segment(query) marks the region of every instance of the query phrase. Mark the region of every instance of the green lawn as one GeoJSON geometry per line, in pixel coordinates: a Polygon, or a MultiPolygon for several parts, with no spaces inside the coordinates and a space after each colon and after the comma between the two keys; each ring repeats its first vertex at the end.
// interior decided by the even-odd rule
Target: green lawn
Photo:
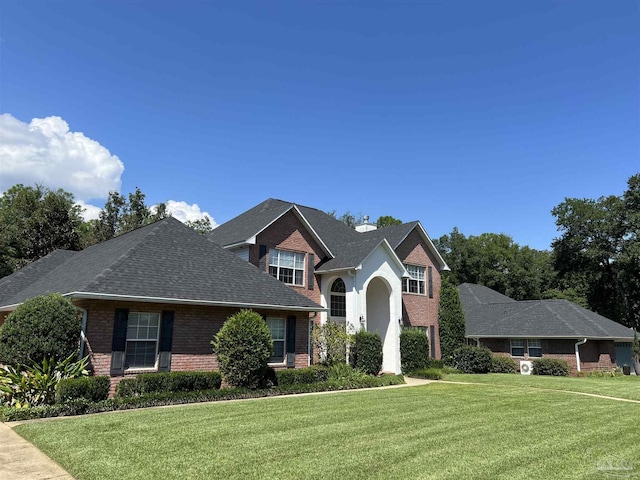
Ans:
{"type": "Polygon", "coordinates": [[[436,383],[425,386],[189,406],[122,412],[30,423],[16,427],[17,431],[45,451],[78,479],[262,479],[445,479],[449,478],[472,479],[578,479],[607,478],[605,468],[621,466],[634,468],[631,473],[640,477],[640,457],[638,453],[640,405],[517,386],[468,385],[436,383]]]}
{"type": "Polygon", "coordinates": [[[463,382],[486,383],[497,385],[505,385],[524,388],[530,387],[589,393],[640,401],[640,377],[632,376],[606,377],[602,378],[592,377],[558,377],[531,375],[505,374],[488,374],[482,375],[460,374],[448,374],[442,380],[463,382]]]}

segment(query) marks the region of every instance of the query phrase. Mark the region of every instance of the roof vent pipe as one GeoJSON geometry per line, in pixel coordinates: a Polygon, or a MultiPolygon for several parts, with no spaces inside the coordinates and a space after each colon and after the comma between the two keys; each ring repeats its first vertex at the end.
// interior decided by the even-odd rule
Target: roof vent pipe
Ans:
{"type": "Polygon", "coordinates": [[[575,354],[576,358],[577,372],[581,372],[580,357],[579,350],[579,346],[584,344],[587,343],[587,338],[583,338],[585,339],[578,341],[575,345],[575,354]]]}

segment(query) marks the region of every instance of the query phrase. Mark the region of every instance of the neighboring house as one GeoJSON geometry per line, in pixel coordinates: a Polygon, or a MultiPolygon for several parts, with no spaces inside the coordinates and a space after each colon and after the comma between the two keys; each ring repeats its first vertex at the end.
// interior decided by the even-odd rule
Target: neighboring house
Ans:
{"type": "MultiPolygon", "coordinates": [[[[288,285],[295,291],[326,308],[315,320],[324,323],[329,319],[346,325],[348,331],[355,332],[363,328],[380,334],[383,341],[383,371],[400,373],[399,333],[403,325],[423,328],[430,338],[431,355],[438,359],[440,355],[439,335],[437,322],[440,286],[440,272],[449,268],[418,221],[378,229],[373,225],[366,223],[353,229],[320,210],[275,199],[269,199],[214,229],[208,237],[240,257],[288,285]]],[[[270,325],[275,339],[286,335],[287,325],[270,325]]]]}
{"type": "Polygon", "coordinates": [[[466,339],[488,348],[497,355],[509,356],[517,360],[531,360],[542,357],[550,357],[566,360],[572,372],[608,369],[631,364],[631,343],[633,339],[633,330],[566,300],[546,300],[516,301],[484,286],[466,283],[458,287],[466,322],[466,339]]]}
{"type": "Polygon", "coordinates": [[[259,273],[254,267],[175,219],[167,218],[78,252],[56,251],[9,276],[0,279],[0,325],[9,312],[31,297],[52,292],[60,293],[71,299],[83,316],[83,335],[87,338],[80,348],[89,353],[95,375],[112,375],[112,391],[121,378],[141,372],[177,370],[210,370],[218,367],[210,342],[228,317],[244,308],[250,308],[262,315],[270,325],[284,325],[286,332],[274,339],[274,347],[281,357],[274,360],[300,367],[309,365],[309,314],[322,311],[321,305],[268,275],[259,273]]]}

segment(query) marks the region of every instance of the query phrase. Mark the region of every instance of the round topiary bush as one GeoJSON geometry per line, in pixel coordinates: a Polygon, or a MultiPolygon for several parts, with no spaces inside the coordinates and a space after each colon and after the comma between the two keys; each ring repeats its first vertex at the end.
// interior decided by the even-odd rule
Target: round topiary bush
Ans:
{"type": "Polygon", "coordinates": [[[217,356],[221,373],[229,385],[237,387],[257,388],[264,377],[268,362],[273,350],[271,334],[263,318],[258,314],[250,310],[243,310],[229,317],[212,342],[213,350],[217,356]]]}
{"type": "Polygon", "coordinates": [[[492,373],[517,373],[517,366],[516,362],[512,358],[504,356],[494,355],[492,358],[492,363],[490,371],[492,373]]]}
{"type": "Polygon", "coordinates": [[[429,355],[429,341],[426,332],[416,328],[404,328],[400,335],[400,342],[401,364],[402,373],[406,374],[419,369],[427,368],[430,360],[429,355]]]}
{"type": "Polygon", "coordinates": [[[0,363],[11,365],[41,363],[46,358],[53,358],[60,360],[68,357],[78,350],[81,327],[81,317],[71,301],[57,294],[48,295],[35,297],[26,301],[10,314],[0,328],[0,363]]]}
{"type": "Polygon", "coordinates": [[[383,356],[382,341],[378,333],[369,332],[362,330],[354,335],[354,341],[350,353],[350,362],[353,367],[370,375],[377,375],[380,371],[382,367],[383,356]]]}
{"type": "Polygon", "coordinates": [[[553,358],[540,358],[533,361],[532,368],[532,373],[535,375],[564,376],[569,376],[569,368],[568,364],[565,360],[553,358]]]}
{"type": "Polygon", "coordinates": [[[455,368],[465,373],[485,373],[489,372],[492,366],[492,354],[490,350],[484,347],[470,346],[465,345],[454,350],[453,355],[453,363],[455,368]]]}

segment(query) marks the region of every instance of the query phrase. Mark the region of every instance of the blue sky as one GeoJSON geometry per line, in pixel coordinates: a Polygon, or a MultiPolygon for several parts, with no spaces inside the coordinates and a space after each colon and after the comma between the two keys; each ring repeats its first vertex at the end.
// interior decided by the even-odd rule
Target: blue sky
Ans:
{"type": "Polygon", "coordinates": [[[450,232],[456,225],[466,236],[489,232],[510,234],[518,244],[545,249],[557,234],[550,210],[566,197],[596,197],[624,192],[628,177],[640,171],[640,7],[636,1],[514,2],[510,1],[350,2],[71,2],[7,1],[0,3],[0,115],[0,191],[19,181],[30,185],[36,181],[70,190],[84,203],[102,206],[110,188],[129,193],[139,186],[150,204],[173,199],[207,212],[220,224],[271,196],[323,209],[421,221],[433,238],[450,232]]]}

